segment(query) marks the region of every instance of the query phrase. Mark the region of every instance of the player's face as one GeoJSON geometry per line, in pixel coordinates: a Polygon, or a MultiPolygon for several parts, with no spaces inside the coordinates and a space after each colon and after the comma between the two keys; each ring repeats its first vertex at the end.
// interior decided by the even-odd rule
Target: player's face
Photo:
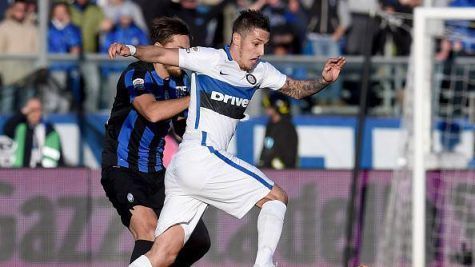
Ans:
{"type": "MultiPolygon", "coordinates": [[[[164,45],[165,48],[190,48],[190,40],[188,35],[174,35],[169,42],[164,45]]],[[[182,70],[178,67],[174,66],[164,65],[165,68],[171,76],[178,77],[182,76],[182,70]]]]}
{"type": "Polygon", "coordinates": [[[252,69],[256,66],[260,59],[260,57],[264,55],[264,51],[265,45],[269,42],[270,34],[269,32],[259,28],[255,28],[240,36],[239,59],[239,64],[242,69],[247,71],[252,69]]]}

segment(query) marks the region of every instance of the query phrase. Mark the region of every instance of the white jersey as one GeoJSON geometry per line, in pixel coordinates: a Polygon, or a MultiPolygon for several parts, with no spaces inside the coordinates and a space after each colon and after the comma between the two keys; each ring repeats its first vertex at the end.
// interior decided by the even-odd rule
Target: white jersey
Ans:
{"type": "Polygon", "coordinates": [[[191,98],[188,114],[186,131],[178,152],[174,156],[167,169],[165,176],[165,192],[166,196],[164,206],[161,212],[155,234],[157,236],[173,225],[180,224],[185,232],[185,243],[190,236],[207,206],[211,205],[228,213],[238,218],[242,218],[257,202],[269,194],[274,185],[273,181],[255,167],[225,151],[235,131],[237,124],[244,116],[244,112],[255,90],[261,88],[279,89],[284,85],[286,77],[268,63],[261,62],[250,72],[242,71],[236,62],[232,60],[228,47],[221,50],[201,47],[197,47],[189,49],[179,49],[179,64],[181,68],[193,71],[191,82],[191,98]]]}
{"type": "Polygon", "coordinates": [[[218,150],[226,150],[233,135],[240,119],[244,118],[244,113],[256,89],[267,88],[278,90],[283,86],[287,77],[267,62],[259,62],[253,70],[248,72],[241,70],[237,62],[233,61],[227,45],[224,49],[219,49],[200,47],[179,50],[179,66],[193,72],[191,82],[191,96],[188,114],[186,131],[182,142],[199,142],[203,145],[210,146],[218,150]]]}

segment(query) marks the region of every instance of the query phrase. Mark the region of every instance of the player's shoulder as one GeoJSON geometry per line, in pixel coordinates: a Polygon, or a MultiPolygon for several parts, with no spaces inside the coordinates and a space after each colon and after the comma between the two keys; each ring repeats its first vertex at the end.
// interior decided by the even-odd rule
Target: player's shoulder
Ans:
{"type": "Polygon", "coordinates": [[[215,53],[220,50],[215,48],[210,47],[198,46],[194,46],[192,47],[183,49],[188,53],[215,53]]]}
{"type": "Polygon", "coordinates": [[[273,68],[273,65],[268,62],[264,61],[259,61],[259,62],[251,72],[254,76],[258,77],[258,80],[264,79],[268,74],[268,70],[269,68],[273,68]]]}
{"type": "Polygon", "coordinates": [[[124,73],[131,72],[131,71],[136,72],[148,72],[153,70],[153,64],[141,61],[135,61],[137,62],[130,63],[125,70],[124,73]]]}
{"type": "Polygon", "coordinates": [[[274,68],[274,66],[270,63],[264,60],[260,60],[254,69],[253,72],[264,72],[270,68],[274,68]]]}
{"type": "Polygon", "coordinates": [[[188,54],[192,54],[190,55],[196,54],[204,58],[211,60],[214,58],[219,57],[221,53],[220,54],[220,49],[216,49],[211,47],[195,46],[196,47],[192,47],[184,49],[184,51],[188,54]]]}
{"type": "MultiPolygon", "coordinates": [[[[277,70],[277,68],[270,63],[266,61],[261,60],[252,71],[250,74],[252,74],[252,75],[256,81],[258,87],[260,87],[264,84],[268,84],[271,81],[275,81],[280,80],[281,76],[281,72],[277,70]]],[[[250,77],[245,77],[248,78],[250,77]]]]}

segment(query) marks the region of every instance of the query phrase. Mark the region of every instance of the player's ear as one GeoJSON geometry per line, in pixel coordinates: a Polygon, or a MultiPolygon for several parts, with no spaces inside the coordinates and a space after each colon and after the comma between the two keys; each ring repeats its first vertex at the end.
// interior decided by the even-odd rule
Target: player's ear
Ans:
{"type": "Polygon", "coordinates": [[[235,32],[232,35],[232,43],[235,45],[240,46],[240,42],[242,37],[239,33],[235,32]]]}
{"type": "Polygon", "coordinates": [[[163,45],[161,43],[157,42],[156,43],[155,41],[154,46],[163,47],[163,45]]]}

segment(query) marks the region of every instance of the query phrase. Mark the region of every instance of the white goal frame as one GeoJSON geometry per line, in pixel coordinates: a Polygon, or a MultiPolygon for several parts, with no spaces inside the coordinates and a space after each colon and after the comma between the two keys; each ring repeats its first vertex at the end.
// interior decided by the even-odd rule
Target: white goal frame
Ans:
{"type": "Polygon", "coordinates": [[[413,104],[413,125],[414,133],[412,137],[414,147],[413,151],[412,188],[412,266],[417,267],[426,266],[425,257],[425,250],[426,246],[425,237],[425,227],[426,209],[425,205],[426,193],[426,173],[427,169],[426,160],[430,156],[431,124],[431,86],[432,80],[431,73],[432,63],[429,59],[432,55],[432,41],[428,33],[429,27],[429,20],[433,19],[454,20],[475,20],[475,8],[444,8],[420,7],[415,9],[413,38],[414,74],[413,104]]]}

